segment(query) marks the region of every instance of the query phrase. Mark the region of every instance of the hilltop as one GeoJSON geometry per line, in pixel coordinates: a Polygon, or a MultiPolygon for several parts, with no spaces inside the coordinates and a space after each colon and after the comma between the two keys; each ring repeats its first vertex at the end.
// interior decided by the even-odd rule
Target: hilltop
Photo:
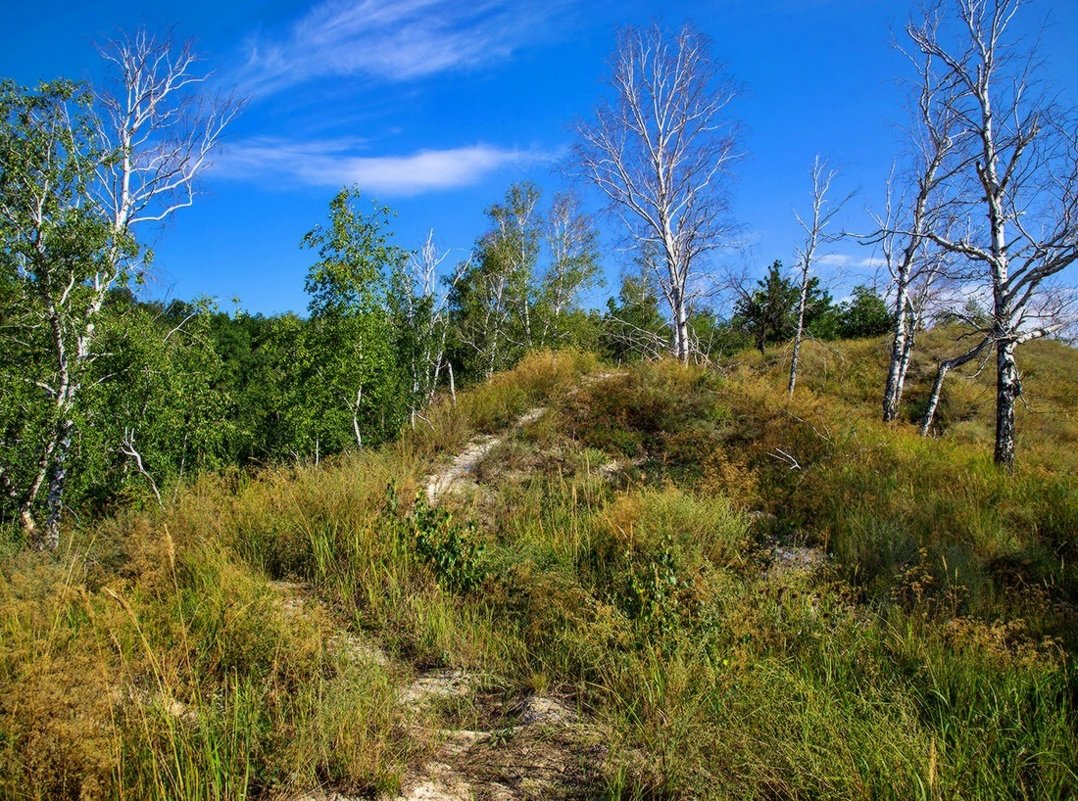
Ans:
{"type": "Polygon", "coordinates": [[[0,570],[0,789],[4,798],[350,799],[917,798],[1070,798],[1078,791],[1075,651],[1078,647],[1078,353],[1057,341],[1032,342],[1024,348],[1020,465],[1012,476],[991,464],[992,378],[970,373],[949,378],[933,438],[921,438],[912,423],[947,334],[929,331],[913,366],[906,422],[888,428],[875,419],[887,344],[879,339],[806,344],[799,390],[786,399],[782,349],[745,353],[719,368],[687,367],[668,361],[610,366],[587,354],[539,352],[456,398],[440,397],[398,442],[313,463],[208,474],[182,487],[163,509],[130,509],[74,530],[61,561],[10,548],[0,570]]]}

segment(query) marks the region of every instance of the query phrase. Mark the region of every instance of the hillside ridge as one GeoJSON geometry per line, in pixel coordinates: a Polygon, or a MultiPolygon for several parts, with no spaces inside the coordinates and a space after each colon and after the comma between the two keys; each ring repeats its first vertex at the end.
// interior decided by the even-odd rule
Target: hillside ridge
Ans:
{"type": "Polygon", "coordinates": [[[979,434],[991,425],[980,376],[961,377],[944,407],[939,437],[921,438],[912,425],[884,426],[859,401],[879,379],[879,341],[805,345],[801,386],[792,400],[783,391],[781,352],[752,355],[718,370],[660,361],[605,367],[588,354],[540,352],[454,398],[441,398],[393,445],[258,471],[202,475],[159,508],[133,506],[72,533],[71,551],[60,561],[12,550],[0,557],[0,796],[91,800],[115,797],[166,799],[584,799],[773,797],[860,799],[925,797],[1070,799],[1078,789],[1074,654],[1078,646],[1078,491],[1068,402],[1074,354],[1049,344],[1030,350],[1028,384],[1052,416],[1023,416],[1028,456],[1012,475],[995,468],[979,434]]]}

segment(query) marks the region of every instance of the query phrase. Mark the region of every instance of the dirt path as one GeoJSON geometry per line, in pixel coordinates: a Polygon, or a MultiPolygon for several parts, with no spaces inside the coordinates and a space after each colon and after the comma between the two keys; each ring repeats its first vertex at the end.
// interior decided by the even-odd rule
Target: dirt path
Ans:
{"type": "Polygon", "coordinates": [[[448,728],[438,732],[439,743],[429,760],[405,773],[396,801],[523,801],[593,798],[604,749],[596,727],[583,721],[574,708],[563,700],[538,694],[516,699],[485,692],[469,683],[469,675],[451,671],[445,675],[422,675],[402,694],[401,701],[417,706],[441,702],[447,699],[466,700],[479,708],[480,722],[476,728],[448,728]]]}
{"type": "MultiPolygon", "coordinates": [[[[484,688],[479,676],[462,670],[437,669],[422,671],[398,692],[398,702],[405,720],[429,720],[424,710],[459,707],[475,710],[471,726],[438,730],[433,754],[425,763],[410,767],[403,775],[399,793],[382,801],[580,801],[598,796],[599,771],[606,750],[598,727],[584,719],[567,699],[541,694],[508,694],[484,688]]],[[[477,485],[474,478],[479,463],[495,448],[523,427],[539,419],[547,409],[538,406],[525,413],[501,434],[474,437],[448,465],[428,477],[426,485],[427,499],[433,506],[449,495],[477,485]]],[[[334,647],[345,649],[352,656],[390,668],[393,660],[369,638],[342,630],[332,640],[334,647]]],[[[309,605],[320,603],[307,588],[290,582],[276,582],[285,607],[300,613],[309,605]]],[[[330,790],[318,790],[298,797],[293,801],[360,801],[330,790]]]]}
{"type": "MultiPolygon", "coordinates": [[[[481,727],[468,729],[447,729],[439,732],[439,744],[430,760],[405,774],[397,801],[517,801],[547,799],[581,799],[591,797],[604,749],[596,727],[584,721],[570,703],[552,696],[503,697],[481,690],[475,677],[463,671],[438,670],[422,673],[400,695],[401,704],[420,706],[453,700],[467,702],[479,710],[481,727]]],[[[448,495],[476,486],[474,476],[481,461],[515,432],[539,419],[547,409],[536,406],[522,415],[501,434],[475,437],[447,466],[427,477],[427,499],[433,506],[448,495]]]]}
{"type": "Polygon", "coordinates": [[[429,476],[426,485],[427,500],[432,506],[448,493],[456,493],[475,483],[472,479],[479,464],[488,453],[503,442],[517,430],[539,419],[546,411],[545,407],[535,407],[519,417],[515,423],[500,435],[482,435],[471,440],[463,450],[455,456],[451,463],[443,469],[429,476]]]}

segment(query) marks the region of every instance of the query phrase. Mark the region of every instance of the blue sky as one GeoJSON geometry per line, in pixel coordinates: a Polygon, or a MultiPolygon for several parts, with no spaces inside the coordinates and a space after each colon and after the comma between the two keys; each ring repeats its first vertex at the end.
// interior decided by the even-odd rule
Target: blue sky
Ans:
{"type": "MultiPolygon", "coordinates": [[[[305,309],[303,280],[312,257],[297,246],[303,234],[325,217],[329,199],[341,185],[358,182],[364,193],[396,209],[397,243],[415,249],[432,227],[440,244],[462,259],[485,226],[484,212],[514,180],[531,179],[550,193],[567,183],[561,172],[576,120],[587,119],[605,94],[607,65],[618,26],[658,20],[669,27],[690,21],[711,38],[714,52],[744,89],[730,111],[742,122],[744,158],[736,169],[732,208],[748,250],[716,258],[749,262],[759,272],[776,257],[790,263],[800,236],[792,212],[807,205],[811,159],[820,152],[841,170],[836,192],[859,191],[841,223],[858,231],[869,227],[864,208],[880,205],[883,181],[901,147],[907,66],[890,44],[917,3],[897,0],[721,0],[650,2],[639,0],[374,0],[175,2],[108,0],[38,4],[22,0],[7,10],[0,50],[0,74],[26,84],[61,76],[93,79],[101,73],[93,42],[139,26],[192,39],[220,86],[236,86],[251,99],[202,183],[203,197],[149,237],[156,255],[148,294],[186,298],[208,294],[229,309],[234,296],[249,310],[267,313],[305,309]]],[[[1034,0],[1023,16],[1026,30],[1050,20],[1043,33],[1044,75],[1069,102],[1078,102],[1078,2],[1034,0]]],[[[821,270],[840,294],[857,277],[838,278],[839,269],[871,276],[872,251],[846,243],[833,247],[821,270]]],[[[592,304],[614,291],[626,258],[617,251],[618,231],[613,222],[603,224],[607,287],[589,298],[592,304]]],[[[601,208],[597,197],[584,194],[593,212],[601,208]]]]}

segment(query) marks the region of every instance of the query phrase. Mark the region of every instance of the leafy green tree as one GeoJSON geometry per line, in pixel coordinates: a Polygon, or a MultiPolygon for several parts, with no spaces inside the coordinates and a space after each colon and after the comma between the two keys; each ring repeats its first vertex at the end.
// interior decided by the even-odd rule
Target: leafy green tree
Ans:
{"type": "Polygon", "coordinates": [[[531,183],[513,184],[506,193],[503,203],[493,205],[486,212],[491,227],[480,238],[470,261],[458,268],[459,278],[451,288],[449,301],[453,332],[452,347],[455,360],[463,365],[465,376],[470,379],[489,378],[495,371],[512,366],[535,342],[538,321],[535,314],[536,298],[533,282],[540,251],[541,228],[537,208],[540,198],[539,190],[531,183]]]}
{"type": "Polygon", "coordinates": [[[92,96],[82,87],[63,81],[43,85],[33,92],[7,83],[0,86],[0,202],[5,276],[23,305],[16,337],[36,341],[28,347],[38,355],[32,379],[38,393],[17,396],[19,425],[12,431],[5,474],[18,503],[23,530],[36,548],[55,548],[59,541],[59,524],[70,449],[76,423],[75,413],[93,351],[96,317],[106,297],[100,287],[103,274],[107,284],[115,283],[110,267],[112,251],[127,247],[127,241],[112,238],[113,229],[85,200],[94,177],[94,169],[104,158],[95,140],[91,112],[92,96]],[[35,520],[41,492],[47,486],[44,528],[35,520]]]}
{"type": "Polygon", "coordinates": [[[295,360],[286,397],[292,444],[298,454],[316,457],[341,451],[352,445],[357,447],[376,446],[396,435],[405,417],[404,390],[391,337],[388,317],[383,309],[365,314],[330,318],[312,318],[305,327],[294,356],[295,360]]]}
{"type": "Polygon", "coordinates": [[[309,270],[304,286],[310,298],[308,308],[313,317],[341,317],[374,311],[384,305],[389,272],[407,256],[393,242],[389,227],[393,214],[389,208],[373,203],[371,212],[365,216],[355,207],[362,196],[357,186],[340,190],[330,201],[329,224],[316,226],[302,238],[301,247],[317,251],[318,260],[309,270]]]}
{"type": "Polygon", "coordinates": [[[303,238],[302,246],[316,251],[319,259],[310,269],[306,280],[311,318],[302,338],[302,350],[296,354],[299,375],[290,406],[297,415],[293,422],[297,452],[315,455],[340,450],[351,440],[359,447],[380,442],[396,431],[402,420],[401,375],[393,348],[392,321],[386,304],[390,277],[408,255],[394,243],[389,228],[390,210],[375,204],[371,213],[365,216],[355,208],[361,196],[357,187],[340,191],[331,201],[329,225],[318,225],[303,238]]]}
{"type": "Polygon", "coordinates": [[[49,354],[46,373],[37,381],[39,410],[27,449],[4,469],[9,497],[16,497],[24,533],[35,548],[56,549],[82,395],[93,360],[99,355],[98,339],[102,309],[111,290],[139,279],[148,262],[148,252],[138,246],[136,231],[147,224],[160,223],[193,202],[194,183],[239,105],[233,101],[212,102],[199,92],[203,77],[193,72],[196,59],[189,47],[176,48],[142,32],[110,42],[101,52],[118,73],[116,93],[59,81],[29,91],[7,82],[0,85],[0,243],[8,278],[22,284],[33,321],[24,332],[28,337],[44,336],[49,354]]]}
{"type": "MultiPolygon", "coordinates": [[[[735,321],[738,327],[751,337],[756,347],[763,353],[768,345],[789,340],[795,335],[798,309],[801,296],[801,288],[783,275],[782,262],[777,260],[770,267],[766,276],[757,282],[756,290],[741,295],[735,305],[735,321]]],[[[818,277],[808,279],[805,289],[804,325],[807,331],[820,338],[831,338],[833,334],[831,314],[832,304],[830,295],[820,287],[818,277]]]]}
{"type": "Polygon", "coordinates": [[[591,334],[587,324],[589,317],[578,313],[579,294],[599,283],[598,235],[590,218],[580,210],[580,200],[572,194],[562,193],[554,197],[547,219],[546,237],[550,253],[550,261],[537,286],[537,312],[542,320],[541,332],[537,344],[544,347],[554,347],[567,344],[584,344],[591,334]]]}
{"type": "Polygon", "coordinates": [[[735,315],[741,327],[752,339],[762,354],[768,344],[784,341],[793,335],[795,321],[793,315],[799,296],[799,289],[782,274],[782,263],[776,260],[770,267],[766,276],[758,282],[755,290],[740,297],[735,306],[735,315]]]}
{"type": "Polygon", "coordinates": [[[694,352],[705,359],[713,361],[727,355],[739,352],[754,345],[751,338],[731,320],[724,320],[709,309],[693,310],[689,318],[689,330],[694,352]]]}
{"type": "Polygon", "coordinates": [[[594,344],[598,337],[597,319],[580,308],[580,295],[599,281],[598,238],[590,218],[581,211],[579,201],[570,194],[557,194],[545,215],[540,209],[541,193],[531,182],[511,184],[502,202],[487,209],[489,227],[476,244],[472,257],[453,274],[448,298],[451,324],[449,342],[450,361],[462,366],[466,379],[485,379],[498,370],[508,368],[531,348],[594,344]]]}
{"type": "Polygon", "coordinates": [[[885,300],[877,294],[873,288],[859,284],[853,288],[851,298],[840,305],[838,315],[838,335],[843,338],[863,338],[879,336],[891,330],[894,324],[893,318],[885,300]]]}
{"type": "Polygon", "coordinates": [[[235,424],[232,403],[224,380],[226,366],[214,346],[211,327],[212,305],[207,301],[171,304],[169,308],[135,302],[128,292],[112,292],[102,310],[100,340],[102,355],[95,360],[80,415],[80,443],[74,458],[69,494],[98,509],[118,494],[150,491],[160,498],[160,491],[167,483],[201,471],[218,469],[236,460],[229,448],[235,424]]]}

